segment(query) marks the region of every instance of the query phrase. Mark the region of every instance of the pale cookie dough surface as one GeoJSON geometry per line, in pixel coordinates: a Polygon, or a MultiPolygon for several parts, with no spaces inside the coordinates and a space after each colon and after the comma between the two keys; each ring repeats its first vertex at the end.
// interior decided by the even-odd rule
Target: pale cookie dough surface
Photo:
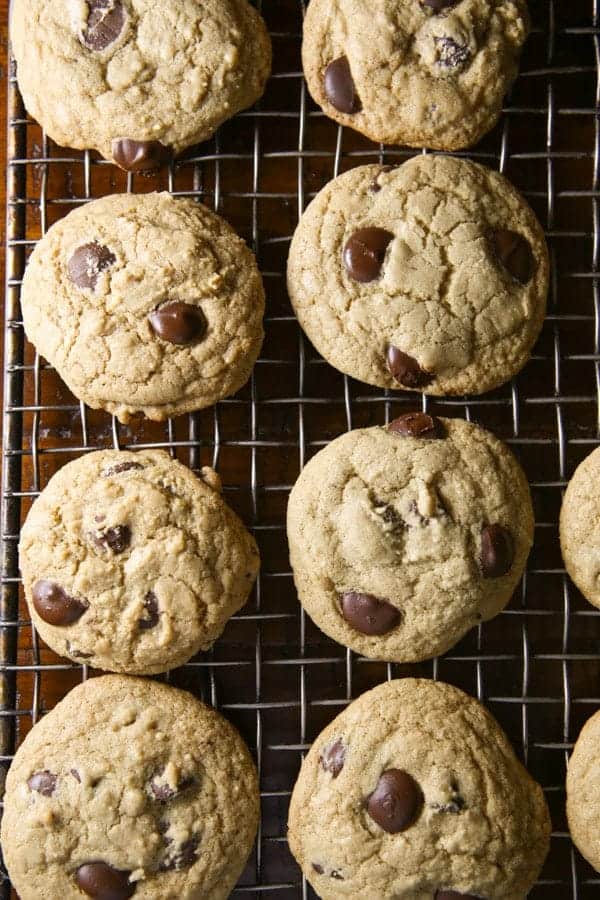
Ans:
{"type": "Polygon", "coordinates": [[[92,408],[103,408],[125,422],[139,412],[156,421],[208,406],[236,392],[249,378],[263,341],[264,290],[254,255],[226,222],[200,204],[161,193],[116,195],[87,203],[56,223],[36,246],[26,269],[21,298],[25,330],[40,353],[55,367],[72,392],[92,408]],[[174,303],[187,304],[204,325],[204,332],[180,345],[164,338],[153,328],[151,316],[174,303]],[[103,258],[90,261],[90,271],[73,274],[75,260],[90,247],[101,248],[103,258]]]}
{"type": "Polygon", "coordinates": [[[382,426],[352,431],[336,439],[307,463],[291,493],[288,508],[288,535],[291,564],[300,601],[317,626],[333,639],[368,657],[409,663],[441,654],[458,642],[471,627],[498,614],[508,603],[524,569],[533,540],[534,523],[531,499],[525,475],[508,448],[484,429],[459,419],[440,419],[442,438],[405,437],[382,426]],[[366,595],[388,604],[398,616],[383,633],[368,633],[367,615],[378,615],[378,609],[347,616],[345,600],[348,593],[366,595]],[[484,530],[499,525],[508,535],[508,549],[501,575],[484,571],[484,530]]]}
{"type": "Polygon", "coordinates": [[[271,44],[263,20],[246,0],[106,0],[14,0],[11,27],[12,46],[17,62],[19,84],[28,112],[40,122],[50,136],[61,146],[96,149],[107,159],[112,159],[114,140],[156,141],[177,152],[209,138],[223,121],[252,105],[262,94],[271,69],[271,44]],[[96,17],[107,15],[109,36],[97,28],[96,17]]]}
{"type": "Polygon", "coordinates": [[[96,451],[67,464],[52,478],[31,509],[22,530],[19,551],[25,594],[33,622],[44,641],[58,654],[105,670],[139,674],[162,672],[183,664],[199,651],[208,649],[222,632],[229,618],[246,603],[260,564],[255,541],[218,492],[218,475],[206,468],[201,479],[162,450],[136,452],[96,451]],[[74,621],[69,621],[70,605],[55,588],[49,602],[43,606],[44,582],[54,586],[81,605],[74,621]]]}
{"type": "Polygon", "coordinates": [[[375,0],[367,4],[360,0],[311,0],[304,24],[303,65],[310,93],[328,116],[378,142],[451,150],[471,146],[494,126],[501,113],[503,100],[517,74],[520,52],[530,28],[526,0],[461,0],[437,12],[420,0],[375,0]],[[327,89],[326,73],[330,63],[345,57],[350,72],[338,86],[338,98],[344,86],[354,94],[354,105],[341,102],[327,89]]]}
{"type": "Polygon", "coordinates": [[[349,897],[369,900],[434,900],[442,891],[455,891],[471,900],[523,900],[536,879],[549,848],[550,820],[543,792],[518,761],[500,726],[478,702],[450,685],[421,680],[407,679],[386,683],[360,696],[317,737],[302,767],[291,801],[288,838],[291,850],[320,898],[327,900],[349,897]],[[365,805],[384,771],[396,768],[409,774],[422,793],[422,803],[413,822],[401,833],[388,833],[372,819],[365,805]],[[329,762],[326,769],[320,759],[331,760],[333,746],[338,772],[336,776],[329,762]]]}
{"type": "Polygon", "coordinates": [[[369,384],[404,390],[416,387],[436,396],[485,392],[509,380],[527,362],[544,320],[549,278],[548,254],[543,232],[531,209],[511,184],[498,173],[464,160],[430,155],[418,156],[391,172],[374,165],[355,168],[329,183],[311,203],[301,219],[292,242],[288,266],[288,289],[298,320],[319,353],[338,370],[369,384]],[[389,243],[371,272],[373,279],[366,283],[356,280],[345,261],[347,243],[358,231],[375,228],[388,233],[389,243]],[[387,361],[390,345],[411,357],[428,376],[423,384],[400,383],[392,374],[387,361]],[[498,257],[495,241],[507,231],[521,243],[520,254],[509,259],[508,266],[530,267],[530,278],[520,282],[498,257]]]}
{"type": "Polygon", "coordinates": [[[567,487],[562,504],[560,519],[560,537],[561,549],[567,572],[578,588],[590,603],[600,608],[600,448],[597,448],[579,465],[567,487]]]}
{"type": "Polygon", "coordinates": [[[151,681],[120,676],[103,676],[79,685],[35,726],[17,752],[7,778],[2,826],[2,847],[13,884],[22,900],[81,900],[86,896],[153,900],[225,900],[239,877],[256,835],[259,805],[257,777],[253,761],[239,734],[223,717],[185,692],[151,681]],[[125,885],[114,893],[85,893],[76,885],[79,867],[99,861],[125,874],[125,885]]]}
{"type": "Polygon", "coordinates": [[[581,853],[596,870],[600,871],[600,714],[598,711],[587,721],[579,735],[569,762],[566,782],[567,802],[567,814],[570,833],[573,841],[581,853]]]}

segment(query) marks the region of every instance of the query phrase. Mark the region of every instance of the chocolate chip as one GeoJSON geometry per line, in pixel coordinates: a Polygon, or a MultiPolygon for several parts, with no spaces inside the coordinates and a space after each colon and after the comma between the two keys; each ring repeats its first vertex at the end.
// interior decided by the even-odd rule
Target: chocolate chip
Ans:
{"type": "Polygon", "coordinates": [[[361,101],[357,94],[349,63],[346,56],[342,56],[329,64],[325,70],[324,81],[324,88],[327,98],[333,107],[340,112],[347,114],[354,114],[362,109],[361,101]]]}
{"type": "Polygon", "coordinates": [[[201,840],[197,837],[193,837],[181,845],[178,852],[168,862],[161,864],[160,869],[162,871],[180,870],[190,868],[196,861],[198,857],[197,849],[201,840]]]}
{"type": "Polygon", "coordinates": [[[207,329],[206,320],[200,308],[184,302],[174,301],[165,304],[149,314],[150,323],[153,329],[160,338],[170,343],[178,345],[187,345],[198,342],[205,334],[207,329]]]}
{"type": "Polygon", "coordinates": [[[159,770],[149,784],[150,793],[156,800],[162,803],[168,802],[177,797],[194,784],[194,778],[190,777],[182,780],[177,787],[173,787],[167,783],[160,780],[164,770],[159,770]]]}
{"type": "Polygon", "coordinates": [[[145,467],[139,463],[132,461],[129,461],[120,463],[102,472],[102,477],[108,477],[131,470],[141,470],[145,467]]]}
{"type": "Polygon", "coordinates": [[[116,262],[116,257],[109,248],[96,241],[88,243],[77,248],[68,262],[68,271],[71,281],[78,287],[94,290],[100,274],[116,262]]]}
{"type": "Polygon", "coordinates": [[[89,609],[87,604],[69,595],[56,583],[44,580],[40,580],[34,584],[32,591],[33,606],[43,621],[54,626],[67,626],[73,624],[89,609]]]}
{"type": "Polygon", "coordinates": [[[531,279],[535,271],[535,262],[529,242],[519,233],[505,229],[497,229],[492,233],[491,240],[495,255],[513,278],[521,284],[527,284],[531,279]]]}
{"type": "Polygon", "coordinates": [[[152,592],[148,592],[144,599],[144,603],[145,615],[139,619],[138,623],[140,630],[149,630],[155,628],[159,621],[159,606],[157,596],[152,592]]]}
{"type": "Polygon", "coordinates": [[[126,525],[119,525],[107,529],[93,538],[97,546],[106,548],[110,550],[115,554],[121,554],[128,548],[131,542],[131,529],[126,525]]]}
{"type": "Polygon", "coordinates": [[[395,235],[383,229],[374,227],[369,227],[355,231],[348,240],[345,245],[343,253],[343,259],[346,270],[353,279],[361,283],[368,283],[374,281],[380,276],[387,249],[395,235]]]}
{"type": "Polygon", "coordinates": [[[373,179],[370,185],[370,189],[373,193],[377,193],[381,191],[381,184],[379,183],[379,179],[381,175],[386,173],[392,171],[394,167],[390,165],[382,166],[377,174],[373,179]]]}
{"type": "Polygon", "coordinates": [[[313,870],[318,874],[324,874],[324,868],[320,865],[316,863],[313,863],[312,866],[313,870]]]}
{"type": "Polygon", "coordinates": [[[170,160],[172,154],[170,149],[158,141],[138,141],[131,139],[124,138],[112,140],[112,154],[114,162],[124,170],[134,172],[148,172],[158,169],[170,160]]]}
{"type": "Polygon", "coordinates": [[[93,654],[84,652],[77,649],[70,641],[66,641],[66,647],[67,653],[72,656],[76,657],[80,659],[88,659],[92,658],[93,654]]]}
{"type": "Polygon", "coordinates": [[[397,769],[390,769],[382,773],[374,791],[367,800],[367,810],[371,818],[385,831],[393,834],[405,831],[413,824],[419,815],[423,804],[423,794],[418,784],[407,772],[397,769]]]}
{"type": "Polygon", "coordinates": [[[335,880],[340,880],[340,881],[344,880],[343,876],[336,870],[332,870],[329,876],[335,880]]]}
{"type": "Polygon", "coordinates": [[[75,779],[78,783],[81,783],[81,777],[78,771],[74,768],[70,770],[70,773],[75,779]]]}
{"type": "Polygon", "coordinates": [[[492,524],[483,527],[481,534],[481,553],[480,562],[484,578],[495,578],[503,576],[510,570],[514,557],[514,548],[512,536],[509,531],[499,524],[492,524]]]}
{"type": "Polygon", "coordinates": [[[438,53],[438,63],[441,67],[458,69],[463,68],[469,63],[471,57],[471,52],[468,46],[459,43],[449,36],[435,37],[435,42],[438,53]]]}
{"type": "Polygon", "coordinates": [[[404,386],[410,388],[417,388],[427,386],[434,378],[433,374],[422,369],[417,360],[390,344],[387,353],[387,365],[394,379],[404,386]]]}
{"type": "Polygon", "coordinates": [[[79,867],[75,874],[75,879],[78,886],[85,894],[97,900],[126,900],[134,895],[137,886],[129,881],[130,872],[119,870],[103,862],[96,861],[85,864],[79,867]]]}
{"type": "Polygon", "coordinates": [[[121,0],[87,0],[89,14],[86,28],[83,32],[82,37],[85,44],[89,49],[98,51],[105,49],[117,40],[123,29],[125,16],[121,0]]]}
{"type": "Polygon", "coordinates": [[[341,739],[339,739],[324,749],[320,757],[320,762],[323,770],[332,774],[333,778],[337,777],[343,769],[345,761],[346,749],[341,739]]]}
{"type": "Polygon", "coordinates": [[[416,412],[412,413],[406,413],[392,421],[387,427],[387,431],[405,437],[412,437],[424,439],[439,439],[445,437],[443,424],[439,419],[421,412],[416,412]]]}
{"type": "Polygon", "coordinates": [[[360,633],[367,635],[380,635],[387,634],[399,624],[401,617],[400,611],[386,601],[369,594],[351,591],[343,594],[341,600],[343,618],[360,633]]]}
{"type": "Polygon", "coordinates": [[[439,12],[447,8],[449,8],[457,4],[461,0],[421,0],[422,4],[431,9],[435,12],[439,12]]]}
{"type": "Polygon", "coordinates": [[[435,900],[481,900],[481,898],[475,895],[469,894],[464,894],[451,890],[441,890],[436,892],[435,896],[435,900]]]}
{"type": "Polygon", "coordinates": [[[44,796],[49,797],[53,795],[57,781],[57,776],[47,770],[35,773],[29,778],[27,783],[30,790],[41,794],[44,796]]]}

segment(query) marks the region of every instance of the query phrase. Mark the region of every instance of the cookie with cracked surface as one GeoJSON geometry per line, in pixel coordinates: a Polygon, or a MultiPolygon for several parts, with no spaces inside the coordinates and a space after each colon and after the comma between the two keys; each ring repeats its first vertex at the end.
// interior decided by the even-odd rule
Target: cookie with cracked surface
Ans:
{"type": "Polygon", "coordinates": [[[55,224],[37,245],[26,268],[21,299],[26,334],[41,354],[54,366],[72,392],[91,407],[105,409],[125,423],[134,415],[140,413],[156,421],[206,407],[234,393],[248,380],[263,343],[264,288],[254,255],[226,222],[201,204],[161,193],[107,196],[78,208],[55,224]]]}
{"type": "Polygon", "coordinates": [[[290,558],[299,599],[318,627],[334,640],[368,657],[401,662],[415,662],[441,654],[458,642],[471,627],[498,614],[508,603],[524,569],[533,540],[534,522],[530,493],[525,475],[509,449],[488,431],[459,419],[439,419],[420,413],[408,413],[386,426],[355,430],[337,438],[308,462],[291,492],[288,508],[288,535],[290,558]]]}
{"type": "Polygon", "coordinates": [[[569,828],[572,840],[580,852],[595,870],[600,872],[600,760],[599,756],[600,738],[600,711],[587,720],[578,737],[569,761],[566,782],[566,808],[569,828]]]}
{"type": "Polygon", "coordinates": [[[288,292],[301,325],[320,354],[340,371],[369,384],[402,390],[419,390],[436,395],[483,393],[509,380],[526,363],[544,321],[549,277],[548,254],[543,232],[531,209],[511,184],[499,174],[465,160],[430,155],[416,157],[396,169],[377,166],[358,167],[334,179],[315,198],[302,217],[292,242],[288,265],[288,292]]]}
{"type": "Polygon", "coordinates": [[[29,512],[21,534],[19,550],[25,595],[34,625],[45,642],[58,654],[105,670],[136,674],[162,673],[186,662],[198,651],[209,649],[220,635],[230,617],[246,603],[259,567],[258,548],[240,520],[221,498],[217,475],[210,469],[203,470],[201,478],[161,450],[131,452],[108,450],[93,452],[67,464],[55,474],[29,512]]]}
{"type": "Polygon", "coordinates": [[[520,53],[530,27],[526,0],[375,0],[366,5],[362,0],[311,0],[304,22],[303,65],[311,96],[330,118],[378,142],[450,150],[472,146],[495,125],[501,113],[503,99],[517,75],[520,53]]]}
{"type": "Polygon", "coordinates": [[[60,146],[95,150],[128,171],[146,171],[159,167],[172,154],[210,138],[222,122],[251,105],[262,95],[271,67],[271,45],[264,21],[246,0],[160,0],[14,0],[10,32],[17,65],[19,85],[28,111],[60,146]]]}
{"type": "Polygon", "coordinates": [[[448,684],[416,679],[402,679],[383,684],[359,697],[318,736],[304,762],[291,799],[288,832],[289,847],[320,898],[338,900],[343,897],[384,900],[449,900],[485,898],[489,900],[524,900],[535,881],[549,849],[550,819],[543,793],[517,759],[501,727],[479,702],[448,684]]]}
{"type": "Polygon", "coordinates": [[[581,592],[591,604],[600,608],[600,450],[599,447],[580,463],[568,485],[563,499],[560,516],[560,541],[562,554],[568,574],[581,592]]]}
{"type": "Polygon", "coordinates": [[[148,680],[111,675],[89,680],[76,688],[34,727],[17,752],[7,777],[2,826],[2,845],[7,868],[21,900],[96,898],[100,900],[161,900],[198,897],[214,900],[227,899],[243,868],[255,838],[259,808],[257,774],[252,758],[239,734],[222,716],[184,691],[148,680]]]}

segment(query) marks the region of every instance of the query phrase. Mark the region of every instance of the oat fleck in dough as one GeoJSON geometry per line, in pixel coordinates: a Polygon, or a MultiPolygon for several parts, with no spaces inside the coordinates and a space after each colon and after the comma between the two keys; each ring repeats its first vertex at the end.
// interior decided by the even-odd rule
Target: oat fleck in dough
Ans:
{"type": "Polygon", "coordinates": [[[598,447],[579,465],[567,487],[562,504],[560,519],[560,539],[562,554],[568,574],[581,592],[591,604],[600,608],[600,450],[598,447]]]}
{"type": "Polygon", "coordinates": [[[254,103],[262,94],[271,68],[271,44],[263,19],[246,0],[100,0],[14,0],[11,24],[12,45],[17,62],[19,84],[28,111],[60,146],[96,150],[125,169],[135,171],[156,168],[170,155],[211,137],[221,123],[254,103]]]}
{"type": "Polygon", "coordinates": [[[338,370],[369,384],[403,390],[422,390],[434,395],[481,394],[509,380],[527,362],[544,320],[548,287],[548,255],[543,232],[531,209],[510,183],[497,173],[467,161],[431,155],[416,157],[398,168],[366,166],[353,169],[328,184],[307,208],[293,237],[288,266],[288,289],[298,320],[319,353],[338,370]]]}
{"type": "Polygon", "coordinates": [[[218,478],[212,469],[203,469],[201,479],[162,450],[136,452],[98,451],[81,457],[60,469],[33,504],[22,530],[19,551],[25,594],[33,622],[44,641],[58,654],[105,670],[137,674],[161,673],[184,663],[200,650],[208,650],[220,635],[229,618],[245,604],[259,569],[259,556],[255,541],[220,496],[218,478]]]}
{"type": "Polygon", "coordinates": [[[485,429],[458,419],[436,419],[421,413],[403,415],[388,426],[356,430],[340,436],[308,462],[291,492],[287,517],[290,557],[299,599],[318,627],[333,639],[368,657],[401,662],[416,662],[443,653],[459,641],[471,627],[498,614],[509,601],[522,574],[533,541],[534,523],[531,499],[525,475],[508,448],[485,429]]]}
{"type": "Polygon", "coordinates": [[[17,752],[7,778],[2,825],[2,846],[9,873],[21,900],[79,900],[87,896],[103,900],[190,900],[226,900],[244,866],[257,831],[259,799],[256,769],[242,738],[224,718],[186,692],[147,680],[110,675],[89,680],[75,689],[34,727],[17,752]]]}
{"type": "Polygon", "coordinates": [[[566,782],[567,802],[567,814],[570,833],[573,841],[580,852],[595,870],[600,872],[600,773],[599,758],[600,736],[600,712],[596,712],[586,723],[579,735],[569,762],[566,782]]]}
{"type": "Polygon", "coordinates": [[[40,353],[55,367],[72,392],[91,407],[105,409],[125,423],[139,412],[156,421],[206,407],[234,393],[248,380],[263,341],[264,289],[254,255],[224,220],[195,201],[174,198],[165,192],[140,195],[114,195],[90,202],[58,221],[37,245],[26,268],[21,298],[25,331],[40,353]]]}
{"type": "Polygon", "coordinates": [[[517,74],[520,53],[530,26],[526,0],[370,0],[311,0],[304,23],[303,66],[311,95],[329,117],[360,132],[377,142],[450,150],[472,146],[495,125],[501,113],[503,100],[517,74]]]}
{"type": "Polygon", "coordinates": [[[320,899],[333,900],[349,897],[365,900],[524,900],[537,878],[549,848],[551,823],[543,792],[520,764],[500,726],[477,701],[452,686],[425,680],[404,679],[385,683],[358,698],[318,736],[304,762],[291,799],[288,840],[291,850],[320,899]],[[330,767],[332,748],[336,748],[337,768],[330,767]]]}

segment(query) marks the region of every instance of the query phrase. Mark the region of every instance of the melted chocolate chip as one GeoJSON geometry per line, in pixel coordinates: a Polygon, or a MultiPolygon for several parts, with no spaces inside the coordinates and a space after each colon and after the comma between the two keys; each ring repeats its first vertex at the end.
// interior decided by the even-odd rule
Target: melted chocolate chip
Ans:
{"type": "Polygon", "coordinates": [[[193,837],[182,844],[176,854],[170,861],[163,863],[160,867],[161,871],[183,870],[191,867],[196,861],[198,857],[198,847],[201,840],[197,837],[193,837]]]}
{"type": "Polygon", "coordinates": [[[68,272],[71,280],[78,288],[95,290],[100,274],[116,262],[116,257],[109,248],[96,241],[88,243],[77,248],[68,262],[68,272]]]}
{"type": "Polygon", "coordinates": [[[387,365],[394,379],[404,386],[410,388],[418,388],[426,386],[431,383],[434,377],[432,373],[427,372],[421,368],[417,360],[390,344],[387,353],[387,365]]]}
{"type": "Polygon", "coordinates": [[[200,308],[184,302],[174,301],[165,304],[149,314],[150,324],[157,335],[163,340],[176,345],[188,345],[200,341],[206,333],[207,327],[207,322],[200,308]]]}
{"type": "Polygon", "coordinates": [[[435,37],[435,42],[438,54],[438,64],[445,68],[460,69],[465,67],[469,62],[471,58],[471,52],[468,46],[459,43],[449,36],[435,37]]]}
{"type": "Polygon", "coordinates": [[[112,154],[114,162],[124,170],[134,172],[148,172],[158,169],[170,160],[172,154],[170,149],[158,141],[140,141],[125,138],[112,140],[112,154]]]}
{"type": "Polygon", "coordinates": [[[445,437],[444,430],[442,423],[439,419],[421,412],[403,414],[391,422],[387,427],[387,431],[405,437],[412,437],[424,439],[439,439],[445,437]]]}
{"type": "Polygon", "coordinates": [[[177,797],[194,784],[194,778],[190,777],[182,780],[179,785],[175,788],[168,784],[160,780],[163,770],[159,770],[149,784],[149,788],[152,796],[158,801],[162,803],[168,802],[177,797]]]}
{"type": "Polygon", "coordinates": [[[380,176],[385,173],[392,171],[394,167],[390,165],[386,165],[381,167],[377,175],[373,179],[370,185],[370,190],[374,193],[380,192],[382,187],[379,181],[380,176]]]}
{"type": "Polygon", "coordinates": [[[390,769],[382,773],[374,791],[367,800],[367,810],[371,818],[385,831],[393,834],[405,831],[415,822],[419,815],[423,804],[423,794],[418,784],[407,772],[397,769],[390,769]]]}
{"type": "Polygon", "coordinates": [[[132,461],[129,461],[120,463],[102,472],[102,477],[108,477],[131,470],[141,470],[145,467],[139,463],[132,461]]]}
{"type": "Polygon", "coordinates": [[[342,875],[336,870],[332,870],[329,876],[335,880],[338,880],[343,881],[344,879],[342,875]]]}
{"type": "Polygon", "coordinates": [[[355,629],[364,635],[380,635],[387,634],[399,624],[401,617],[400,611],[388,602],[380,599],[370,594],[351,591],[343,594],[341,600],[342,613],[345,620],[355,629]]]}
{"type": "Polygon", "coordinates": [[[32,591],[33,606],[40,617],[44,622],[54,626],[68,626],[77,621],[87,611],[87,604],[69,595],[56,583],[44,580],[40,580],[34,584],[32,591]]]}
{"type": "Polygon", "coordinates": [[[363,106],[357,94],[349,63],[346,56],[342,56],[329,64],[325,70],[324,81],[324,88],[326,96],[333,107],[340,112],[347,114],[353,114],[359,112],[363,106]]]}
{"type": "Polygon", "coordinates": [[[451,890],[441,890],[436,892],[435,896],[435,900],[481,900],[481,898],[471,894],[464,894],[451,890]]]}
{"type": "Polygon", "coordinates": [[[505,229],[498,229],[493,232],[491,238],[494,254],[513,278],[521,284],[527,284],[531,279],[535,271],[535,262],[529,242],[519,233],[505,229]]]}
{"type": "Polygon", "coordinates": [[[159,606],[157,596],[152,592],[148,592],[144,599],[144,603],[145,615],[141,618],[140,618],[138,623],[140,630],[146,630],[153,629],[159,623],[159,606]]]}
{"type": "Polygon", "coordinates": [[[484,578],[497,578],[503,576],[510,570],[514,557],[514,548],[512,536],[509,531],[499,524],[492,524],[483,527],[481,535],[481,553],[480,562],[484,578]]]}
{"type": "Polygon", "coordinates": [[[88,863],[79,867],[75,874],[75,879],[78,886],[85,894],[97,900],[126,900],[134,895],[137,886],[129,881],[130,872],[116,869],[106,863],[97,861],[88,863]]]}
{"type": "Polygon", "coordinates": [[[312,865],[313,870],[318,874],[324,874],[324,869],[320,864],[314,863],[312,865]]]}
{"type": "Polygon", "coordinates": [[[369,227],[355,231],[348,240],[345,245],[343,253],[343,261],[348,274],[356,281],[363,283],[369,283],[380,277],[387,249],[394,236],[393,234],[383,229],[374,227],[369,227]]]}
{"type": "Polygon", "coordinates": [[[45,770],[33,774],[28,780],[27,784],[31,791],[34,791],[48,797],[52,796],[55,790],[57,781],[57,776],[49,771],[45,770]]]}
{"type": "Polygon", "coordinates": [[[87,0],[89,13],[86,27],[82,35],[83,41],[88,49],[98,51],[105,49],[117,40],[123,29],[125,16],[121,0],[87,0]]]}
{"type": "Polygon", "coordinates": [[[345,761],[346,749],[341,739],[339,739],[324,749],[320,757],[320,763],[323,770],[332,774],[333,778],[337,777],[343,769],[345,761]]]}
{"type": "Polygon", "coordinates": [[[94,540],[97,546],[108,549],[115,554],[121,554],[128,548],[131,542],[131,529],[126,525],[121,525],[109,528],[95,536],[94,540]]]}
{"type": "Polygon", "coordinates": [[[449,8],[457,4],[461,0],[421,0],[422,4],[427,7],[431,9],[435,12],[439,12],[447,8],[449,8]]]}

